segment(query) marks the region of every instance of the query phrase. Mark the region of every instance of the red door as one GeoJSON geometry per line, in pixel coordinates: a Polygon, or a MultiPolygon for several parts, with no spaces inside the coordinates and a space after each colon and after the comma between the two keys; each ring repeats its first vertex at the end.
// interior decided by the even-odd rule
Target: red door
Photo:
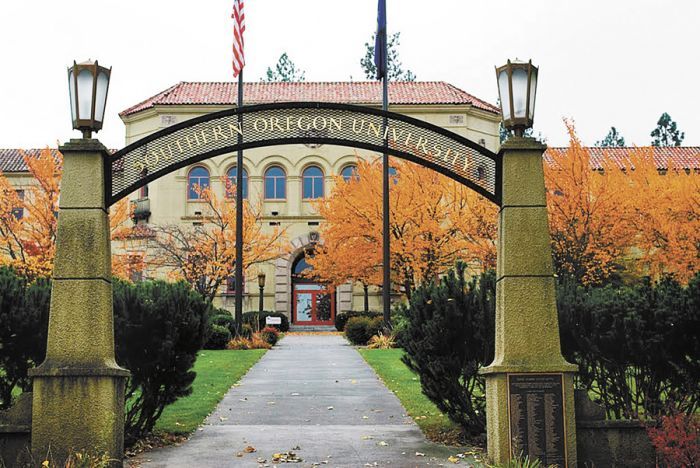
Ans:
{"type": "Polygon", "coordinates": [[[294,285],[293,312],[293,323],[300,325],[334,325],[335,313],[334,294],[324,286],[314,283],[298,283],[294,285]]]}

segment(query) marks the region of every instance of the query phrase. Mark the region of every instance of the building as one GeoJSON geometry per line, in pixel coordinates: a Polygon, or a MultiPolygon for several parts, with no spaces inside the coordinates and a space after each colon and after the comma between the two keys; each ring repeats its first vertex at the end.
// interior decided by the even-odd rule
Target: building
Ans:
{"type": "MultiPolygon", "coordinates": [[[[290,252],[260,268],[266,277],[263,300],[265,309],[286,313],[295,324],[315,324],[332,323],[335,312],[363,308],[363,289],[349,284],[342,285],[331,295],[323,285],[300,279],[297,275],[307,267],[304,256],[311,244],[317,240],[318,231],[323,221],[314,210],[312,201],[330,192],[334,174],[350,175],[357,157],[378,157],[368,152],[334,146],[311,146],[297,144],[247,150],[244,154],[244,196],[255,206],[261,206],[263,229],[285,228],[290,252]]],[[[445,82],[390,82],[390,110],[435,124],[477,142],[495,153],[499,150],[499,109],[445,82]]],[[[135,206],[134,221],[143,225],[196,225],[202,221],[202,203],[192,186],[209,186],[219,197],[224,197],[226,180],[236,176],[236,154],[226,154],[171,172],[128,197],[135,206]]],[[[237,100],[234,83],[199,83],[181,82],[119,113],[125,127],[125,144],[129,144],[166,127],[205,114],[231,108],[237,100]]],[[[339,102],[381,108],[381,84],[377,82],[335,82],[323,83],[301,82],[297,83],[247,83],[244,92],[246,104],[299,101],[339,102]]],[[[19,190],[32,182],[18,150],[0,150],[0,168],[19,190]]],[[[696,168],[700,148],[667,148],[654,148],[661,169],[671,157],[676,165],[696,168]]],[[[259,298],[257,272],[253,278],[246,278],[244,285],[244,311],[257,310],[259,298]]],[[[234,307],[233,281],[220,290],[215,304],[230,310],[234,307]]],[[[370,298],[370,309],[381,309],[381,296],[375,289],[370,298]]],[[[614,149],[622,156],[627,149],[614,149]]],[[[550,148],[548,154],[562,149],[550,148]]]]}

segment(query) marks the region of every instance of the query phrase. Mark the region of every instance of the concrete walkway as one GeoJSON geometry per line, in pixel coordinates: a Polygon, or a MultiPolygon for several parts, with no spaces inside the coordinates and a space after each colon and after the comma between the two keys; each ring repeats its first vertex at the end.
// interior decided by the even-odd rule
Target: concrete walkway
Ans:
{"type": "MultiPolygon", "coordinates": [[[[340,335],[287,335],[275,348],[266,353],[241,381],[240,385],[232,388],[198,431],[183,445],[149,451],[131,461],[141,467],[239,467],[280,466],[273,459],[273,454],[291,451],[303,461],[294,466],[362,467],[367,466],[386,466],[403,467],[452,465],[446,458],[457,453],[458,449],[441,446],[428,442],[397,399],[383,384],[362,358],[340,335]],[[246,453],[247,446],[255,448],[256,452],[246,453]],[[426,455],[417,457],[416,451],[426,455]]],[[[468,460],[462,460],[458,466],[470,466],[468,460]]]]}

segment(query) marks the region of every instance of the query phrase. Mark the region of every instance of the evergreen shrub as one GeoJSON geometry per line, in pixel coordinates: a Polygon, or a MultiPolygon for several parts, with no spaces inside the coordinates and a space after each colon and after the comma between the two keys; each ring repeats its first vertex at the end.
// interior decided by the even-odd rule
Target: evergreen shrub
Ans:
{"type": "Polygon", "coordinates": [[[233,316],[227,311],[222,309],[217,309],[210,319],[210,325],[217,325],[226,327],[233,336],[235,333],[235,320],[233,316]]]}
{"type": "Polygon", "coordinates": [[[363,346],[367,344],[372,335],[368,334],[373,327],[372,320],[368,317],[361,316],[359,317],[353,317],[348,320],[345,326],[345,335],[353,345],[363,346]]]}
{"type": "Polygon", "coordinates": [[[383,316],[381,312],[373,311],[347,311],[336,314],[335,321],[335,328],[340,332],[344,332],[346,324],[348,320],[354,317],[367,317],[371,318],[383,316]]]}
{"type": "Polygon", "coordinates": [[[178,399],[191,393],[193,381],[196,375],[192,370],[197,354],[205,341],[209,325],[210,306],[186,282],[168,283],[161,281],[147,281],[134,284],[114,280],[114,313],[116,354],[117,362],[131,372],[126,391],[125,443],[130,445],[151,431],[165,407],[178,399]]]}
{"type": "Polygon", "coordinates": [[[399,306],[401,313],[407,320],[402,344],[406,353],[402,358],[405,364],[418,374],[423,392],[442,412],[472,435],[481,434],[485,429],[485,380],[477,373],[484,365],[490,363],[493,357],[493,337],[495,309],[495,275],[491,272],[470,281],[466,278],[465,265],[460,263],[438,282],[425,283],[416,289],[407,305],[399,306]]]}
{"type": "Polygon", "coordinates": [[[226,326],[214,324],[210,326],[209,333],[209,337],[204,345],[204,349],[215,350],[225,349],[228,343],[232,339],[232,335],[230,331],[226,326]]]}
{"type": "Polygon", "coordinates": [[[266,317],[277,317],[281,319],[281,325],[272,325],[280,331],[285,332],[289,331],[289,319],[285,314],[277,312],[267,311],[261,312],[247,312],[243,314],[243,323],[251,324],[253,331],[258,331],[264,329],[266,326],[266,317]]]}
{"type": "Polygon", "coordinates": [[[26,279],[19,276],[9,267],[0,267],[0,410],[10,406],[12,402],[12,392],[16,388],[26,391],[31,391],[31,381],[27,375],[28,369],[39,365],[45,358],[50,296],[50,282],[44,279],[39,279],[30,284],[26,279]]]}

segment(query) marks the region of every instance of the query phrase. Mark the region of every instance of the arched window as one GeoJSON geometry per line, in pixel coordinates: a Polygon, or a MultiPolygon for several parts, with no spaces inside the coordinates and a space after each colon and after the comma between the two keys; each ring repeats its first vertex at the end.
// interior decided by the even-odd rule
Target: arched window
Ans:
{"type": "Polygon", "coordinates": [[[201,198],[197,190],[202,190],[209,187],[209,171],[205,168],[201,166],[193,167],[188,174],[188,200],[197,200],[201,198]]]}
{"type": "Polygon", "coordinates": [[[360,177],[357,174],[357,166],[355,165],[346,165],[341,171],[341,175],[343,178],[346,183],[352,179],[356,179],[360,177]]]}
{"type": "MultiPolygon", "coordinates": [[[[235,198],[236,192],[237,168],[238,167],[234,166],[229,169],[227,173],[226,196],[229,198],[235,198]]],[[[246,170],[244,167],[242,174],[242,187],[243,199],[248,199],[248,175],[246,170]]]]}
{"type": "Polygon", "coordinates": [[[264,199],[286,199],[286,176],[284,170],[278,166],[272,166],[265,171],[264,178],[264,199]]]}
{"type": "Polygon", "coordinates": [[[310,166],[304,170],[302,174],[303,184],[303,199],[311,199],[322,198],[324,194],[324,189],[323,172],[318,166],[310,166]]]}

